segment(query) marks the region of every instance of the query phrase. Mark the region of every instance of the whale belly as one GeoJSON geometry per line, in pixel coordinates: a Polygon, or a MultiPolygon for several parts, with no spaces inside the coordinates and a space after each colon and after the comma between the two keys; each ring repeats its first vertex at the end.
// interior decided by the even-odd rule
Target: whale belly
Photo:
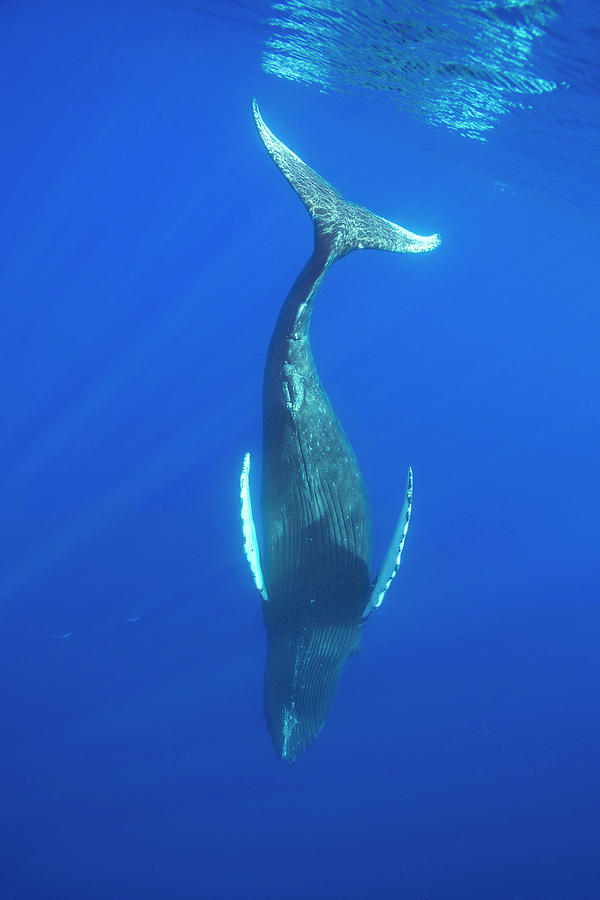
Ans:
{"type": "Polygon", "coordinates": [[[315,373],[303,379],[301,402],[297,401],[299,391],[281,387],[282,401],[265,412],[265,447],[268,451],[263,462],[263,488],[264,572],[268,598],[263,607],[268,637],[264,700],[268,728],[279,757],[292,760],[314,739],[328,715],[346,660],[359,643],[362,615],[368,593],[370,565],[370,512],[367,494],[354,453],[315,373]]]}
{"type": "Polygon", "coordinates": [[[342,615],[349,610],[353,593],[361,592],[357,602],[363,599],[365,585],[359,583],[364,570],[370,571],[371,531],[369,500],[354,452],[313,368],[307,376],[289,376],[283,381],[278,402],[265,407],[262,512],[265,543],[264,569],[269,597],[274,600],[281,594],[287,604],[301,605],[319,603],[342,615]]]}

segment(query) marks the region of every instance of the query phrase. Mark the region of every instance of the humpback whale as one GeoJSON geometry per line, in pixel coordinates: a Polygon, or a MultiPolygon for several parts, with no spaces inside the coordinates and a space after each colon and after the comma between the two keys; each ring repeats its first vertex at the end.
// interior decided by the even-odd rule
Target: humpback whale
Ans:
{"type": "Polygon", "coordinates": [[[371,579],[371,523],[369,499],[355,455],[320,381],[311,352],[309,329],[315,295],[330,265],[354,249],[376,248],[405,253],[430,251],[440,244],[439,235],[419,236],[345,199],[273,134],[264,123],[255,99],[252,104],[256,127],[267,151],[307,209],[314,223],[314,249],[283,303],[271,338],[265,365],[263,387],[262,554],[259,548],[250,495],[250,453],[244,456],[240,484],[243,545],[255,584],[260,593],[267,636],[267,653],[264,681],[264,710],[269,733],[278,758],[292,762],[307,748],[325,723],[347,659],[358,650],[364,622],[380,605],[398,569],[411,515],[413,478],[410,468],[404,500],[392,541],[378,574],[371,579]]]}

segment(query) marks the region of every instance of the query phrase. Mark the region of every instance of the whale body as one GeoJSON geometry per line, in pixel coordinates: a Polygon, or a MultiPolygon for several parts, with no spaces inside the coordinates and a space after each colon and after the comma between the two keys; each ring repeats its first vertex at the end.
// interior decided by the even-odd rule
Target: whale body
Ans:
{"type": "Polygon", "coordinates": [[[306,749],[325,723],[348,657],[358,650],[363,624],[374,609],[378,608],[398,568],[411,515],[413,479],[410,469],[398,524],[378,576],[371,578],[371,521],[369,499],[354,452],[320,382],[311,351],[309,329],[314,299],[322,280],[332,263],[354,249],[375,248],[399,252],[422,252],[434,249],[440,242],[439,235],[419,236],[344,199],[339,193],[290,150],[265,126],[255,100],[252,107],[256,126],[267,151],[309,211],[314,224],[314,250],[291,289],[279,313],[268,350],[263,385],[262,554],[259,549],[250,493],[250,453],[244,457],[240,486],[244,549],[261,599],[267,638],[267,654],[264,683],[264,704],[267,726],[277,757],[292,762],[306,749]]]}

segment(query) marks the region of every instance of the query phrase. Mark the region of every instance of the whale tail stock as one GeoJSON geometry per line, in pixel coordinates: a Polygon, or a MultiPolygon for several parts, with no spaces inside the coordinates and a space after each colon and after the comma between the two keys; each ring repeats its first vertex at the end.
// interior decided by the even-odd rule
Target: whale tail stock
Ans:
{"type": "Polygon", "coordinates": [[[356,249],[379,249],[397,252],[423,252],[435,249],[441,242],[440,235],[422,236],[413,233],[392,222],[374,214],[365,208],[345,200],[342,195],[305,163],[269,130],[262,118],[255,98],[253,104],[254,121],[260,136],[269,154],[305,206],[312,218],[315,230],[315,247],[322,243],[327,246],[329,258],[336,259],[356,249]]]}

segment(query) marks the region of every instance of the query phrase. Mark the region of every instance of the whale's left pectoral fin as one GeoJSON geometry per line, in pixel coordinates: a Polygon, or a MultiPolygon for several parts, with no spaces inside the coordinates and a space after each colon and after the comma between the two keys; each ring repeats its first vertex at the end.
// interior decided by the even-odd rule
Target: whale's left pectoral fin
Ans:
{"type": "Polygon", "coordinates": [[[394,535],[377,578],[373,586],[363,617],[367,617],[373,610],[379,607],[398,570],[411,516],[413,487],[413,470],[409,468],[404,504],[395,529],[394,535]]]}
{"type": "Polygon", "coordinates": [[[260,563],[260,556],[255,526],[253,516],[249,482],[250,464],[251,460],[250,453],[245,453],[240,480],[240,492],[243,546],[244,552],[250,568],[256,587],[265,601],[268,600],[260,563]]]}

